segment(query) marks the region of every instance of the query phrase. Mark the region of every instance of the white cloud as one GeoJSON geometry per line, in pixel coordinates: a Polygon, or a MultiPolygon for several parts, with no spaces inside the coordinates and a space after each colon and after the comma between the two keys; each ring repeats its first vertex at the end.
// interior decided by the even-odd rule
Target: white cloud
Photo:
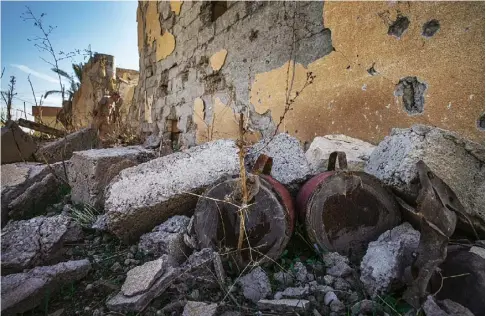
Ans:
{"type": "MultiPolygon", "coordinates": [[[[56,95],[52,94],[54,95],[49,95],[48,98],[45,99],[43,103],[46,106],[55,106],[59,107],[62,106],[62,98],[60,95],[56,95]]],[[[38,99],[39,101],[39,98],[38,99]]]]}
{"type": "Polygon", "coordinates": [[[16,64],[11,64],[11,66],[17,68],[22,71],[26,73],[31,74],[34,76],[52,83],[58,83],[59,81],[53,77],[50,76],[46,74],[40,73],[28,67],[28,66],[16,64]]]}

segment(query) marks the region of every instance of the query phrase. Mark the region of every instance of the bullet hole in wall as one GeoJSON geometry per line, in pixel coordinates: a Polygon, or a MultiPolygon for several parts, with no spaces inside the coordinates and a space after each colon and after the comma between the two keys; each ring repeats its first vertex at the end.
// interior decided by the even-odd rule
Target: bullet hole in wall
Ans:
{"type": "Polygon", "coordinates": [[[398,15],[396,21],[392,23],[389,27],[388,31],[388,35],[393,36],[400,38],[403,34],[408,28],[410,24],[410,22],[408,18],[404,16],[400,15],[398,15]]]}
{"type": "Polygon", "coordinates": [[[258,38],[258,32],[260,31],[252,29],[250,33],[249,39],[251,43],[252,42],[256,39],[258,38]]]}
{"type": "Polygon", "coordinates": [[[369,69],[367,69],[368,74],[372,76],[378,75],[378,73],[375,69],[374,67],[375,65],[374,61],[372,65],[369,69]]]}
{"type": "Polygon", "coordinates": [[[426,84],[419,81],[416,77],[410,77],[401,78],[395,89],[394,95],[398,97],[402,96],[402,101],[405,111],[410,115],[415,115],[423,113],[424,109],[425,96],[425,92],[427,88],[426,84]]]}
{"type": "Polygon", "coordinates": [[[423,26],[422,36],[426,37],[430,37],[434,36],[436,32],[440,29],[440,24],[438,20],[434,19],[425,23],[423,26]]]}
{"type": "Polygon", "coordinates": [[[485,129],[485,113],[484,113],[478,118],[477,123],[477,128],[482,131],[486,130],[485,129]]]}
{"type": "Polygon", "coordinates": [[[211,2],[211,21],[213,22],[215,21],[227,11],[228,7],[227,1],[215,1],[211,2]]]}

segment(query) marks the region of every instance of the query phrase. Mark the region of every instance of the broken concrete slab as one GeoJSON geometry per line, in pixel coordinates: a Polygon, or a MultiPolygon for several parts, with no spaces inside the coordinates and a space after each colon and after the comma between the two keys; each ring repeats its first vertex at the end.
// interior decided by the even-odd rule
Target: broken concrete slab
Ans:
{"type": "Polygon", "coordinates": [[[477,229],[484,231],[484,212],[485,196],[484,188],[485,170],[484,166],[485,156],[484,145],[472,142],[455,133],[445,130],[424,125],[415,125],[407,129],[393,129],[390,135],[381,142],[372,153],[368,162],[365,167],[365,172],[372,174],[394,189],[407,203],[413,204],[418,196],[419,189],[418,172],[416,163],[422,159],[429,168],[453,190],[469,215],[477,229]]]}
{"type": "Polygon", "coordinates": [[[137,239],[144,233],[151,231],[154,226],[163,222],[173,215],[179,215],[190,214],[195,208],[198,197],[192,194],[200,194],[209,185],[238,174],[239,170],[238,149],[233,141],[225,140],[217,140],[141,164],[137,166],[122,170],[111,182],[105,193],[105,214],[98,220],[105,223],[106,229],[124,241],[137,239]]]}
{"type": "Polygon", "coordinates": [[[83,279],[91,269],[91,265],[88,259],[64,262],[51,266],[47,266],[37,267],[27,272],[7,275],[1,277],[1,311],[2,315],[14,315],[22,313],[32,309],[42,303],[47,295],[51,295],[64,285],[83,279]]]}
{"type": "Polygon", "coordinates": [[[160,276],[164,272],[165,266],[164,267],[165,262],[163,258],[159,258],[159,259],[152,261],[147,262],[128,271],[126,280],[122,286],[121,290],[123,294],[128,297],[136,295],[147,291],[160,276]]]}
{"type": "Polygon", "coordinates": [[[39,148],[35,154],[36,160],[45,163],[53,163],[61,161],[69,160],[74,152],[92,149],[101,147],[101,143],[96,130],[89,128],[84,128],[57,140],[46,144],[39,148]]]}
{"type": "Polygon", "coordinates": [[[39,182],[37,182],[25,190],[25,192],[20,195],[8,204],[9,214],[9,218],[14,219],[22,219],[31,217],[35,215],[39,215],[43,213],[48,205],[56,204],[62,197],[62,191],[66,192],[68,190],[59,179],[52,174],[48,174],[39,182]]]}
{"type": "Polygon", "coordinates": [[[37,146],[31,136],[26,133],[13,121],[8,121],[5,126],[1,127],[1,164],[7,164],[11,163],[20,162],[33,161],[33,155],[37,148],[37,146]]]}
{"type": "MultiPolygon", "coordinates": [[[[46,206],[56,203],[62,199],[62,192],[66,191],[67,187],[63,181],[65,178],[64,167],[62,163],[52,164],[50,166],[38,163],[16,163],[10,164],[2,165],[1,172],[1,201],[2,227],[7,224],[9,218],[14,219],[24,219],[41,214],[45,211],[46,206]],[[51,174],[55,177],[48,176],[51,174]]],[[[69,168],[69,163],[65,163],[66,168],[69,168]]]]}
{"type": "Polygon", "coordinates": [[[270,281],[267,275],[263,269],[259,265],[249,273],[240,278],[238,281],[243,291],[243,294],[245,298],[255,303],[267,297],[271,292],[271,286],[270,281]]]}
{"type": "Polygon", "coordinates": [[[296,299],[291,299],[269,300],[264,299],[259,301],[257,305],[260,310],[272,310],[276,312],[306,312],[310,307],[310,303],[308,300],[296,299]]]}
{"type": "Polygon", "coordinates": [[[317,174],[328,170],[328,164],[329,156],[332,152],[337,151],[345,152],[347,160],[347,169],[353,171],[363,171],[366,163],[369,159],[372,152],[376,146],[364,141],[341,134],[335,134],[319,137],[315,137],[305,155],[310,167],[312,174],[317,174]]]}
{"type": "Polygon", "coordinates": [[[292,190],[296,189],[298,185],[304,182],[310,174],[310,169],[303,148],[297,139],[285,133],[278,134],[269,141],[267,139],[263,139],[250,148],[245,158],[245,163],[250,170],[261,153],[273,158],[273,163],[271,172],[271,176],[278,181],[292,190]]]}
{"type": "Polygon", "coordinates": [[[475,316],[470,310],[458,303],[447,299],[442,301],[434,299],[434,296],[429,295],[426,300],[422,307],[424,312],[426,316],[475,316]]]}
{"type": "Polygon", "coordinates": [[[191,251],[184,241],[184,234],[187,233],[187,229],[190,219],[186,216],[176,215],[156,227],[149,233],[145,234],[140,237],[140,241],[138,247],[141,251],[147,254],[152,254],[156,256],[160,256],[167,254],[173,258],[176,262],[183,263],[191,251]]]}
{"type": "Polygon", "coordinates": [[[449,246],[446,259],[439,267],[443,277],[458,276],[461,277],[448,278],[441,280],[440,275],[431,290],[432,293],[439,291],[435,296],[438,300],[444,300],[449,299],[458,303],[469,309],[475,315],[484,315],[485,297],[485,262],[484,258],[471,250],[472,248],[460,246],[449,246]]]}
{"type": "Polygon", "coordinates": [[[162,275],[155,281],[151,287],[144,292],[130,297],[125,295],[122,291],[113,297],[109,298],[106,303],[107,307],[112,311],[123,313],[134,312],[140,312],[154,299],[161,295],[169,286],[173,285],[176,280],[185,283],[191,283],[191,279],[201,271],[206,271],[210,274],[214,273],[211,269],[216,254],[210,249],[206,248],[193,254],[180,266],[174,268],[174,263],[168,255],[164,255],[160,258],[163,262],[164,271],[162,275]]]}
{"type": "Polygon", "coordinates": [[[290,298],[303,298],[309,295],[310,293],[310,288],[308,284],[307,285],[299,287],[290,287],[281,292],[277,292],[274,296],[275,299],[290,298]]]}
{"type": "Polygon", "coordinates": [[[163,260],[164,272],[145,292],[132,296],[125,296],[122,291],[107,300],[106,305],[109,310],[122,313],[126,313],[132,311],[140,312],[155,298],[164,292],[177,277],[178,270],[172,267],[166,255],[159,259],[163,260]]]}
{"type": "Polygon", "coordinates": [[[375,241],[370,243],[367,251],[361,262],[361,275],[360,279],[369,294],[373,297],[386,293],[393,289],[392,287],[402,284],[402,280],[405,268],[411,265],[414,261],[413,252],[417,250],[420,239],[420,232],[416,231],[409,223],[404,223],[384,233],[375,241]]]}
{"type": "Polygon", "coordinates": [[[56,215],[58,216],[46,217],[42,216],[33,218],[29,220],[13,221],[9,222],[2,230],[2,258],[1,262],[2,274],[9,274],[22,271],[22,270],[36,266],[60,262],[64,244],[68,242],[72,242],[80,240],[83,235],[81,227],[71,219],[63,215],[56,215]]]}
{"type": "Polygon", "coordinates": [[[73,203],[79,203],[88,204],[96,208],[102,208],[104,201],[104,193],[105,189],[113,178],[122,170],[148,161],[155,158],[156,155],[154,151],[145,149],[141,146],[130,146],[126,147],[99,149],[94,149],[74,152],[70,160],[71,166],[69,173],[69,182],[72,189],[71,195],[73,203]]]}
{"type": "Polygon", "coordinates": [[[202,302],[188,301],[185,306],[183,312],[182,316],[212,316],[216,315],[218,305],[214,303],[211,304],[202,302]]]}

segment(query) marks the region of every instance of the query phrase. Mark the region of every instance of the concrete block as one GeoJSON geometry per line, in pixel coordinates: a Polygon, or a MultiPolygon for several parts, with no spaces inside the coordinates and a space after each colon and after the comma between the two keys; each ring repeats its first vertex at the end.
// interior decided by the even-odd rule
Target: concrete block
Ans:
{"type": "Polygon", "coordinates": [[[1,277],[1,311],[2,315],[14,315],[21,314],[34,308],[44,302],[46,297],[53,294],[63,286],[80,280],[87,276],[92,267],[88,259],[82,260],[63,262],[56,265],[39,267],[24,273],[13,274],[1,277]]]}
{"type": "Polygon", "coordinates": [[[81,151],[95,148],[99,148],[101,144],[96,131],[91,128],[85,128],[68,135],[53,142],[51,142],[39,148],[35,155],[38,161],[52,163],[70,159],[74,151],[81,151]]]}
{"type": "Polygon", "coordinates": [[[409,202],[415,202],[420,188],[416,163],[420,160],[424,161],[428,167],[452,189],[470,217],[477,230],[484,230],[485,194],[484,188],[485,184],[485,154],[484,145],[470,141],[453,132],[424,125],[415,125],[407,129],[393,129],[390,136],[385,137],[372,153],[368,162],[365,167],[365,172],[372,174],[394,189],[409,202]]]}
{"type": "Polygon", "coordinates": [[[6,164],[10,163],[19,162],[32,161],[33,155],[37,147],[34,141],[31,136],[24,132],[15,122],[9,121],[5,126],[1,128],[1,164],[6,164]]]}
{"type": "Polygon", "coordinates": [[[155,158],[156,156],[155,152],[144,148],[140,146],[130,146],[130,147],[98,149],[76,152],[73,155],[71,159],[71,166],[69,174],[69,182],[72,189],[71,194],[71,198],[74,203],[79,203],[88,204],[96,208],[102,208],[104,200],[104,190],[112,179],[123,169],[137,165],[155,158]]]}
{"type": "Polygon", "coordinates": [[[370,155],[376,146],[358,139],[353,138],[345,135],[336,134],[334,135],[329,135],[314,138],[309,148],[305,154],[310,166],[312,173],[315,174],[322,172],[327,171],[329,155],[335,151],[343,151],[346,155],[348,166],[348,170],[357,171],[363,171],[365,164],[369,159],[370,155]]]}
{"type": "Polygon", "coordinates": [[[190,193],[201,193],[206,187],[227,177],[238,174],[239,169],[238,150],[234,142],[226,140],[218,140],[180,152],[175,153],[123,170],[112,180],[105,193],[105,213],[99,220],[106,224],[107,229],[123,240],[129,240],[136,239],[173,215],[183,215],[192,213],[198,198],[190,193]]]}

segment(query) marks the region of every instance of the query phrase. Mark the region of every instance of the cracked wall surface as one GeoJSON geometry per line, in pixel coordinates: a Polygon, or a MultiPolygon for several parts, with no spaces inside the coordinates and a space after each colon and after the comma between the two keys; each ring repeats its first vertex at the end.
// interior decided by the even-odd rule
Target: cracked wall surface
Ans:
{"type": "Polygon", "coordinates": [[[225,2],[180,2],[167,2],[139,2],[137,17],[139,30],[140,80],[135,92],[135,100],[140,106],[139,117],[143,131],[173,138],[175,130],[178,144],[189,146],[215,138],[235,138],[237,130],[237,113],[241,111],[250,119],[248,123],[254,132],[263,136],[272,134],[284,110],[287,94],[296,100],[280,128],[306,143],[319,135],[342,133],[374,143],[379,142],[394,127],[408,127],[416,123],[424,123],[455,131],[475,141],[484,142],[484,131],[477,126],[484,111],[484,2],[225,2]],[[414,77],[426,86],[418,111],[406,95],[395,95],[396,86],[407,77],[414,77]],[[302,90],[310,71],[316,79],[302,90]]]}

